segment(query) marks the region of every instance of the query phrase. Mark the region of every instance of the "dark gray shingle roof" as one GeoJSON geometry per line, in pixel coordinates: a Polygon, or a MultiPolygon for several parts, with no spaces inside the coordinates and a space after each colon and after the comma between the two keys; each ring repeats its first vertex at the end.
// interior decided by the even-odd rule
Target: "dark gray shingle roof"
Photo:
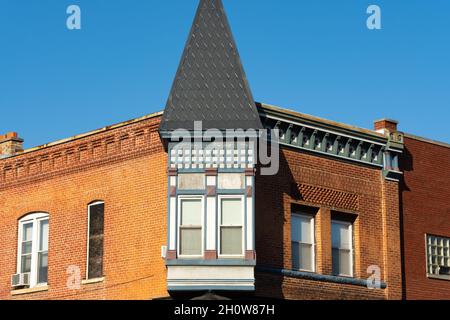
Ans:
{"type": "Polygon", "coordinates": [[[177,129],[193,130],[195,121],[202,121],[203,129],[260,129],[262,126],[253,97],[246,78],[232,33],[221,0],[201,0],[196,15],[166,106],[160,127],[160,132],[167,132],[177,129]]]}

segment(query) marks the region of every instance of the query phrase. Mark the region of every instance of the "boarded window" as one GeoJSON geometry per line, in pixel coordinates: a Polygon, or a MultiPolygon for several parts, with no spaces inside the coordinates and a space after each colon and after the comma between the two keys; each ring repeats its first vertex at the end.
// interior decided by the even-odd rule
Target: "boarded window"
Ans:
{"type": "Polygon", "coordinates": [[[89,231],[88,274],[88,279],[102,278],[103,274],[103,254],[104,232],[104,203],[96,203],[89,206],[89,231]]]}

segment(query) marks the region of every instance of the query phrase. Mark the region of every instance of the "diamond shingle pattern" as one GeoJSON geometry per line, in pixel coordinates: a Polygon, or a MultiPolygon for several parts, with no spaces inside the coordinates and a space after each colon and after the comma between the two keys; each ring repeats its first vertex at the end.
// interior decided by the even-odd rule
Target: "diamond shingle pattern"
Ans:
{"type": "Polygon", "coordinates": [[[262,126],[241,62],[221,0],[201,0],[171,91],[160,127],[160,131],[167,132],[177,129],[193,130],[195,121],[202,121],[203,129],[260,129],[262,126]]]}

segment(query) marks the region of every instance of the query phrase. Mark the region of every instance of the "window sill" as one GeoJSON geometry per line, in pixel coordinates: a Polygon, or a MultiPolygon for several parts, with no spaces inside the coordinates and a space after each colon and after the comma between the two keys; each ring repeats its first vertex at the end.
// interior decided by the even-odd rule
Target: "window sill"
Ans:
{"type": "Polygon", "coordinates": [[[103,277],[99,278],[92,279],[82,280],[81,284],[83,285],[87,285],[92,284],[100,283],[104,282],[105,278],[103,277]]]}
{"type": "Polygon", "coordinates": [[[219,261],[221,259],[226,260],[230,260],[234,259],[238,260],[245,259],[245,255],[220,255],[219,253],[218,257],[219,261]]]}
{"type": "Polygon", "coordinates": [[[445,275],[432,275],[428,274],[427,277],[427,278],[432,279],[439,280],[443,280],[450,281],[450,274],[449,276],[445,275]]]}
{"type": "Polygon", "coordinates": [[[35,293],[48,291],[50,287],[46,286],[39,286],[37,287],[30,288],[24,289],[20,289],[11,291],[11,295],[13,296],[29,294],[35,293]]]}

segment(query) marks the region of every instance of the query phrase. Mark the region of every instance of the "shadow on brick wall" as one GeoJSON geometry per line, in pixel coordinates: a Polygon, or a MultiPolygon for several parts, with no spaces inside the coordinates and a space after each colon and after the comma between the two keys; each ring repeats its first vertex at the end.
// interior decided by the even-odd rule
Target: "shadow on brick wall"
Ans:
{"type": "MultiPolygon", "coordinates": [[[[299,191],[291,187],[296,183],[282,149],[280,152],[280,168],[278,174],[274,176],[263,176],[259,175],[259,169],[256,179],[256,193],[255,198],[256,208],[256,243],[257,267],[281,269],[288,268],[285,264],[286,260],[285,253],[285,247],[290,238],[290,229],[285,229],[286,223],[286,211],[290,211],[290,198],[299,198],[301,194],[291,194],[299,191]]],[[[284,298],[282,283],[282,277],[257,271],[256,274],[256,296],[263,298],[267,297],[280,299],[284,298]]]]}

